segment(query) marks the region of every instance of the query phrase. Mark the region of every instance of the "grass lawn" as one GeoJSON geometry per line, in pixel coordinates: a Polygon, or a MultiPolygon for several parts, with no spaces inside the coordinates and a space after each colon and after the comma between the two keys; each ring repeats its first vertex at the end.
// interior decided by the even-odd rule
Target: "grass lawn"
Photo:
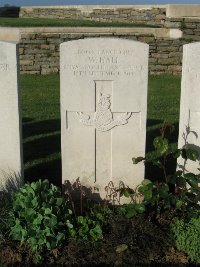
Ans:
{"type": "Polygon", "coordinates": [[[7,18],[1,17],[0,20],[0,26],[22,27],[147,27],[156,28],[155,25],[150,25],[133,23],[121,22],[101,22],[89,20],[68,19],[60,19],[40,18],[7,18]]]}
{"type": "MultiPolygon", "coordinates": [[[[25,179],[33,181],[34,180],[47,178],[52,182],[59,185],[61,181],[61,161],[60,122],[59,88],[59,75],[53,75],[40,76],[34,75],[22,75],[21,78],[22,98],[23,120],[24,155],[25,171],[25,179]]],[[[164,76],[150,76],[149,81],[148,104],[147,137],[147,152],[151,152],[153,138],[159,134],[159,129],[165,121],[175,124],[176,130],[170,138],[171,143],[177,144],[178,132],[179,109],[180,89],[180,77],[168,76],[164,76]]],[[[146,173],[147,177],[151,176],[153,170],[147,168],[146,173]]]]}

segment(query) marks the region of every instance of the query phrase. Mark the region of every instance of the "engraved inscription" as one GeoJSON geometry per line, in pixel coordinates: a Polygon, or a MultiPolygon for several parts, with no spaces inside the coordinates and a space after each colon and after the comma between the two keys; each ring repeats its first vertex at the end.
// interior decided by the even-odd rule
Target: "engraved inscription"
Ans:
{"type": "Polygon", "coordinates": [[[1,64],[0,62],[0,71],[2,72],[10,70],[9,69],[9,65],[7,64],[1,64]]]}
{"type": "Polygon", "coordinates": [[[144,66],[140,65],[124,64],[126,62],[126,58],[131,58],[129,57],[135,55],[135,50],[108,50],[110,49],[102,50],[95,50],[79,49],[74,51],[74,54],[85,58],[83,61],[77,64],[63,64],[63,68],[71,71],[73,76],[78,77],[84,77],[88,76],[101,78],[107,76],[111,77],[114,76],[134,76],[143,70],[144,66]]]}
{"type": "Polygon", "coordinates": [[[128,123],[128,119],[131,117],[132,113],[128,112],[118,116],[118,117],[114,119],[110,108],[111,106],[110,95],[107,95],[100,93],[98,99],[97,109],[95,114],[91,117],[91,116],[87,114],[83,114],[82,112],[77,112],[78,117],[80,121],[83,125],[90,126],[95,126],[96,129],[100,131],[108,131],[117,126],[123,125],[128,123]]]}

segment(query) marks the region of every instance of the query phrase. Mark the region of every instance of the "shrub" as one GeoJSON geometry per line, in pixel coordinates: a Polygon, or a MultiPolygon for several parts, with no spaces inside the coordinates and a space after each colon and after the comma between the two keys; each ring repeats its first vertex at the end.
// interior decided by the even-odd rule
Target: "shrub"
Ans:
{"type": "Polygon", "coordinates": [[[60,190],[55,186],[49,183],[47,180],[43,181],[39,180],[30,184],[26,184],[16,193],[13,196],[14,224],[11,229],[10,237],[14,240],[21,241],[21,244],[26,244],[36,256],[34,257],[37,261],[41,259],[41,252],[46,249],[50,250],[60,246],[67,237],[69,237],[73,227],[71,215],[71,210],[67,206],[66,202],[62,196],[60,190]]]}
{"type": "Polygon", "coordinates": [[[189,159],[189,160],[196,161],[199,156],[198,152],[188,146],[185,146],[181,149],[177,149],[170,145],[168,139],[163,136],[167,127],[174,128],[170,125],[164,125],[161,129],[161,136],[155,137],[153,144],[155,149],[154,153],[154,157],[149,158],[147,155],[146,158],[141,157],[133,158],[133,163],[136,164],[142,161],[145,161],[145,163],[150,163],[155,166],[163,170],[163,179],[161,180],[151,181],[146,179],[138,186],[137,191],[133,192],[134,194],[139,193],[143,198],[143,202],[142,202],[145,206],[145,211],[148,216],[152,218],[157,219],[163,214],[181,215],[183,218],[189,214],[190,218],[195,211],[200,209],[199,200],[200,202],[200,189],[199,184],[200,180],[200,176],[192,173],[187,173],[183,170],[178,170],[171,174],[168,174],[167,163],[171,158],[176,159],[181,156],[185,162],[189,159]]]}
{"type": "Polygon", "coordinates": [[[186,252],[191,260],[200,263],[200,218],[192,218],[187,222],[182,219],[177,219],[171,224],[171,228],[175,242],[176,245],[179,250],[186,252]]]}

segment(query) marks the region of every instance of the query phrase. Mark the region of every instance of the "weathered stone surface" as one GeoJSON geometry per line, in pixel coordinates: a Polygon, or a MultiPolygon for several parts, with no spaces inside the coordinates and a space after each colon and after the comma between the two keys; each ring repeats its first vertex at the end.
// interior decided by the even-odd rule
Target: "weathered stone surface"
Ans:
{"type": "MultiPolygon", "coordinates": [[[[193,32],[189,35],[187,35],[183,32],[189,30],[186,28],[181,31],[176,29],[152,28],[100,28],[78,27],[74,28],[68,27],[58,28],[20,28],[18,34],[20,37],[20,61],[24,61],[30,60],[30,67],[32,63],[33,68],[27,68],[27,65],[21,63],[20,70],[24,73],[33,73],[35,66],[39,66],[39,73],[45,73],[47,68],[48,73],[54,73],[60,71],[50,66],[55,62],[59,65],[59,46],[61,42],[64,42],[78,39],[100,37],[111,37],[122,38],[146,42],[150,45],[149,55],[150,61],[150,67],[156,65],[164,64],[170,66],[174,66],[175,63],[179,68],[181,65],[182,49],[182,45],[195,41],[200,41],[200,29],[188,29],[193,32]],[[166,64],[160,61],[159,64],[157,59],[174,58],[174,60],[169,60],[166,64]],[[173,34],[179,31],[184,34],[182,38],[179,38],[177,34],[173,34]],[[42,67],[48,63],[50,67],[42,67]]],[[[175,21],[183,22],[182,18],[177,19],[169,19],[175,21]]],[[[198,24],[197,20],[188,20],[192,23],[198,24]]],[[[168,67],[165,71],[166,74],[170,74],[169,69],[168,67]]],[[[0,39],[1,37],[1,28],[0,30],[0,39]]],[[[175,72],[171,73],[175,75],[175,72]]]]}
{"type": "Polygon", "coordinates": [[[0,191],[5,189],[8,190],[12,190],[12,187],[17,186],[22,180],[23,175],[22,166],[22,150],[21,123],[21,119],[19,102],[18,75],[18,65],[17,48],[16,44],[12,43],[0,42],[0,123],[1,127],[0,136],[0,146],[1,150],[0,155],[0,191]]]}
{"type": "Polygon", "coordinates": [[[158,59],[158,64],[165,65],[175,65],[179,63],[180,63],[180,59],[176,58],[167,58],[165,59],[158,59]]]}
{"type": "Polygon", "coordinates": [[[198,17],[200,12],[200,6],[199,4],[193,5],[184,4],[180,4],[178,5],[168,5],[167,8],[167,17],[173,17],[177,18],[186,17],[198,17]]]}
{"type": "Polygon", "coordinates": [[[73,183],[79,176],[82,184],[88,187],[98,188],[100,196],[104,199],[105,195],[104,187],[108,185],[109,181],[113,181],[115,186],[118,186],[121,180],[126,185],[134,187],[140,183],[144,177],[144,164],[133,165],[131,157],[144,156],[145,151],[147,95],[148,57],[148,45],[139,42],[109,38],[96,38],[69,42],[61,44],[61,125],[62,147],[62,181],[69,180],[73,183]]]}
{"type": "MultiPolygon", "coordinates": [[[[197,149],[200,153],[200,71],[199,73],[200,65],[200,42],[186,45],[184,45],[183,52],[182,82],[181,89],[181,102],[180,111],[179,134],[179,138],[178,145],[180,148],[185,145],[197,149]]],[[[199,166],[199,161],[197,162],[189,161],[191,160],[185,161],[180,159],[178,162],[178,168],[182,168],[189,172],[200,173],[197,169],[199,166]]]]}

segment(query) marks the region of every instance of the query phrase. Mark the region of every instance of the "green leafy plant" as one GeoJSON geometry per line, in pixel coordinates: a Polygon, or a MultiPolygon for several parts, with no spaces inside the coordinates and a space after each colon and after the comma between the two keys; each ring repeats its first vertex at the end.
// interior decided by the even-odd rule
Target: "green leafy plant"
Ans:
{"type": "Polygon", "coordinates": [[[90,215],[93,220],[98,221],[98,222],[102,227],[106,226],[109,222],[110,217],[113,213],[113,209],[112,209],[106,204],[98,204],[100,205],[95,204],[91,209],[90,211],[90,215]]]}
{"type": "Polygon", "coordinates": [[[72,237],[76,239],[87,240],[96,241],[103,238],[101,225],[100,225],[98,221],[95,221],[87,216],[78,216],[77,221],[77,227],[73,232],[72,237]]]}
{"type": "Polygon", "coordinates": [[[142,203],[129,203],[131,204],[126,204],[119,206],[118,211],[119,214],[123,215],[127,218],[129,219],[134,217],[135,215],[144,213],[145,211],[145,205],[142,203]]]}
{"type": "Polygon", "coordinates": [[[178,249],[187,253],[190,259],[195,262],[200,263],[200,218],[192,218],[188,221],[186,221],[182,219],[176,219],[171,225],[171,229],[173,238],[178,249]]]}
{"type": "Polygon", "coordinates": [[[77,178],[73,185],[69,180],[65,181],[65,190],[64,194],[67,201],[70,205],[73,211],[75,219],[75,225],[74,229],[70,231],[71,238],[75,239],[84,240],[96,241],[103,238],[103,229],[108,223],[108,217],[112,214],[112,210],[108,206],[106,202],[95,204],[99,202],[97,202],[92,199],[93,190],[95,190],[90,187],[89,189],[81,184],[80,178],[77,178]]]}
{"type": "Polygon", "coordinates": [[[16,193],[13,196],[14,225],[12,226],[10,235],[13,240],[21,241],[21,244],[26,244],[31,250],[35,254],[35,258],[37,261],[41,260],[41,254],[44,249],[50,250],[59,247],[70,233],[73,229],[71,210],[67,208],[67,204],[62,196],[60,191],[57,187],[45,180],[43,181],[39,180],[30,184],[26,184],[16,193]]]}
{"type": "Polygon", "coordinates": [[[154,157],[148,158],[148,156],[145,158],[141,157],[133,158],[133,163],[136,164],[142,161],[145,161],[145,163],[151,163],[159,168],[163,170],[163,175],[164,179],[160,181],[153,181],[145,179],[137,189],[138,193],[140,193],[143,197],[143,202],[145,206],[145,211],[149,217],[156,219],[160,217],[163,213],[170,212],[172,213],[177,212],[182,213],[183,215],[187,212],[191,213],[200,208],[199,206],[200,196],[200,189],[199,184],[200,180],[200,176],[192,173],[185,173],[184,170],[178,170],[171,174],[168,174],[167,167],[167,161],[172,158],[176,159],[181,156],[185,161],[189,159],[195,161],[198,159],[199,155],[197,151],[185,145],[182,149],[173,148],[169,143],[168,139],[164,135],[167,128],[169,127],[172,132],[175,128],[171,125],[165,124],[161,129],[161,135],[155,138],[153,143],[155,150],[154,157]]]}

